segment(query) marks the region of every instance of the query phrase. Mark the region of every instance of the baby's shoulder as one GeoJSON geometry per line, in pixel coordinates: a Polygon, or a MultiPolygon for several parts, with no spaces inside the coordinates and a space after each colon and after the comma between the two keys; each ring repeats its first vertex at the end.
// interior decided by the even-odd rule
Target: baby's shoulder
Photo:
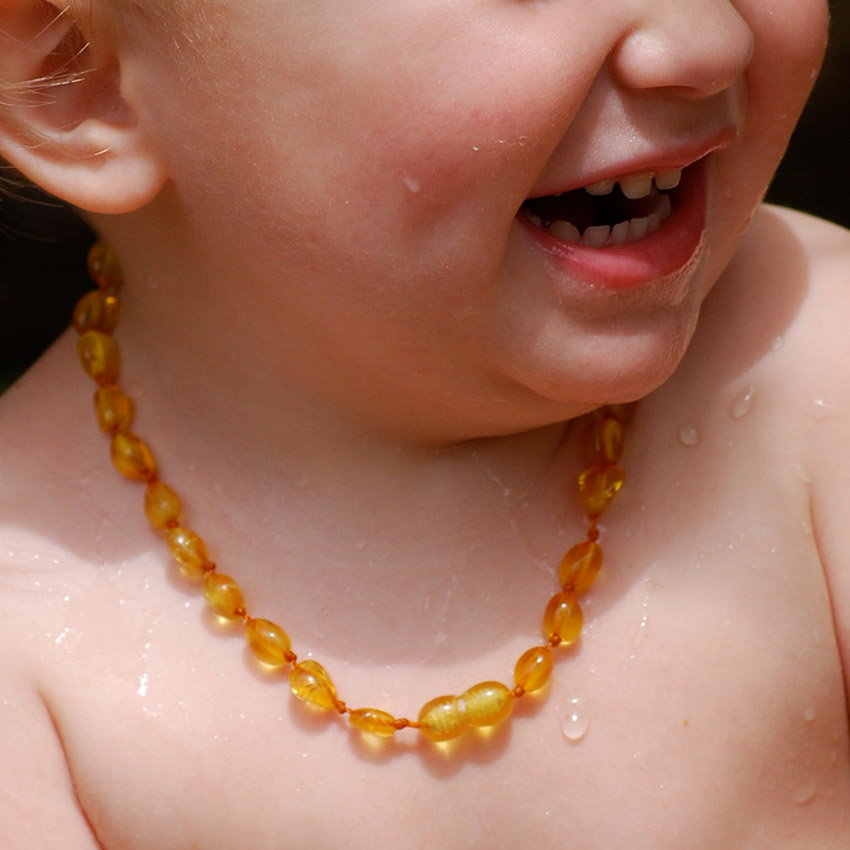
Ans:
{"type": "MultiPolygon", "coordinates": [[[[791,262],[791,270],[802,264],[800,270],[806,274],[806,309],[812,311],[811,316],[804,312],[800,317],[821,321],[830,317],[840,324],[848,315],[836,309],[850,301],[850,230],[828,221],[797,211],[774,207],[765,207],[764,215],[774,218],[774,227],[779,243],[772,246],[779,261],[791,262]]],[[[845,332],[830,341],[838,343],[850,340],[845,332]]]]}
{"type": "Polygon", "coordinates": [[[743,463],[765,482],[772,480],[769,473],[783,471],[783,487],[802,486],[807,509],[805,528],[817,547],[844,657],[850,660],[850,230],[802,213],[765,205],[760,209],[718,284],[706,300],[692,349],[674,380],[673,390],[684,396],[697,394],[704,405],[723,412],[726,421],[750,411],[740,422],[754,428],[749,457],[743,463]]]}
{"type": "Polygon", "coordinates": [[[782,301],[790,296],[801,309],[792,314],[795,326],[802,319],[802,329],[807,330],[807,320],[825,319],[818,311],[823,310],[837,319],[842,318],[835,308],[850,298],[850,230],[829,221],[795,210],[765,204],[756,215],[751,228],[745,237],[732,264],[735,273],[752,270],[767,278],[764,282],[766,292],[772,291],[782,301]]]}
{"type": "MultiPolygon", "coordinates": [[[[12,850],[96,850],[98,843],[80,807],[63,737],[63,704],[58,698],[70,678],[85,681],[88,669],[80,648],[81,636],[92,629],[91,606],[86,602],[97,576],[97,565],[86,559],[76,531],[84,532],[96,546],[97,533],[85,516],[85,505],[71,497],[71,477],[59,468],[53,481],[44,468],[55,464],[54,449],[61,455],[68,447],[38,448],[35,423],[6,410],[0,412],[0,431],[5,436],[0,452],[0,753],[0,847],[12,850]]],[[[2,406],[7,407],[28,391],[13,390],[2,406]]]]}
{"type": "Polygon", "coordinates": [[[764,223],[758,225],[774,236],[767,249],[773,252],[767,268],[775,268],[777,291],[791,293],[796,308],[789,313],[787,327],[777,344],[776,359],[770,371],[778,394],[783,399],[786,423],[779,431],[791,443],[808,486],[812,532],[823,564],[838,635],[846,663],[850,657],[850,230],[804,214],[783,209],[767,208],[763,214],[764,223]]]}
{"type": "Polygon", "coordinates": [[[850,398],[850,230],[804,213],[766,205],[759,211],[720,284],[718,302],[709,308],[712,334],[718,334],[731,352],[746,350],[748,340],[751,363],[757,363],[765,380],[780,380],[790,405],[813,399],[822,412],[830,402],[828,396],[838,403],[850,398]]]}
{"type": "MultiPolygon", "coordinates": [[[[794,210],[765,205],[757,218],[749,251],[764,252],[766,266],[775,270],[781,279],[799,287],[801,309],[795,318],[799,320],[799,330],[805,333],[813,331],[812,325],[842,326],[848,314],[840,309],[850,303],[850,230],[826,220],[794,210]],[[759,244],[759,236],[763,236],[763,244],[759,244]]],[[[850,342],[850,336],[842,333],[825,339],[818,333],[818,344],[840,344],[850,342]]]]}
{"type": "Polygon", "coordinates": [[[14,850],[20,848],[92,850],[98,846],[77,801],[55,705],[51,699],[49,683],[64,654],[71,652],[75,637],[68,614],[72,601],[80,592],[77,570],[68,561],[68,554],[33,529],[23,527],[14,520],[21,514],[9,510],[7,487],[0,495],[4,521],[0,522],[0,752],[0,846],[14,850]]]}
{"type": "Polygon", "coordinates": [[[788,403],[801,414],[801,420],[814,437],[808,444],[812,451],[812,460],[843,457],[850,461],[850,230],[815,217],[791,210],[767,207],[761,215],[754,235],[765,234],[764,244],[754,249],[766,253],[762,275],[762,314],[768,314],[772,311],[771,296],[778,305],[786,304],[784,326],[774,342],[777,355],[774,375],[786,388],[788,403]]]}
{"type": "MultiPolygon", "coordinates": [[[[838,416],[850,401],[850,230],[806,214],[769,205],[760,208],[727,268],[705,302],[691,350],[684,364],[684,383],[701,387],[708,398],[735,382],[750,381],[761,397],[770,396],[784,415],[775,421],[775,437],[789,445],[789,428],[801,437],[806,430],[827,431],[821,424],[828,421],[836,433],[850,426],[850,409],[838,416]]],[[[828,444],[824,433],[811,446],[828,444]]],[[[846,435],[847,448],[850,452],[850,434],[846,435]]]]}

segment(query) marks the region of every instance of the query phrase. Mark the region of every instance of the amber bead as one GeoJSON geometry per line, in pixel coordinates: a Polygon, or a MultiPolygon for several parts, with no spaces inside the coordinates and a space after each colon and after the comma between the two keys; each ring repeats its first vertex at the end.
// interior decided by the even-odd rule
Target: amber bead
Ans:
{"type": "Polygon", "coordinates": [[[144,503],[144,510],[151,526],[158,529],[162,529],[177,526],[181,508],[179,499],[175,492],[167,485],[160,481],[152,481],[146,489],[144,503]]]}
{"type": "Polygon", "coordinates": [[[96,330],[109,334],[116,328],[120,317],[120,306],[117,298],[114,294],[100,290],[95,290],[82,296],[75,307],[72,317],[72,323],[77,332],[81,334],[89,330],[96,330]]]}
{"type": "Polygon", "coordinates": [[[88,273],[94,282],[102,288],[120,288],[123,282],[123,273],[118,259],[107,243],[103,241],[97,241],[90,249],[87,260],[88,273]]]}
{"type": "Polygon", "coordinates": [[[118,431],[126,429],[132,421],[133,411],[132,401],[115,385],[99,387],[95,393],[94,402],[99,426],[104,432],[112,434],[118,431]]]}
{"type": "Polygon", "coordinates": [[[602,564],[602,549],[596,542],[586,541],[570,548],[561,560],[559,577],[564,590],[576,593],[583,593],[591,586],[599,572],[602,564]]]}
{"type": "Polygon", "coordinates": [[[623,485],[625,478],[623,470],[616,466],[608,465],[600,465],[589,468],[580,474],[578,483],[583,509],[586,516],[592,519],[598,517],[605,509],[623,485]]]}
{"type": "Polygon", "coordinates": [[[237,619],[244,616],[245,612],[243,595],[236,581],[228,575],[210,571],[204,579],[203,593],[210,608],[218,615],[227,619],[237,619]]]}
{"type": "Polygon", "coordinates": [[[247,644],[257,659],[265,664],[278,667],[286,664],[291,651],[291,642],[286,632],[278,625],[268,620],[262,619],[251,619],[245,624],[244,633],[247,644]]]}
{"type": "Polygon", "coordinates": [[[291,689],[295,696],[301,700],[325,709],[336,709],[338,705],[336,689],[328,673],[318,662],[311,659],[307,659],[295,665],[290,673],[289,681],[291,689]]]}
{"type": "Polygon", "coordinates": [[[546,645],[529,649],[520,657],[515,666],[514,673],[514,681],[516,686],[527,692],[533,692],[543,687],[550,677],[553,668],[554,660],[552,650],[546,645]]]}
{"type": "Polygon", "coordinates": [[[419,714],[418,721],[421,733],[429,740],[435,742],[447,741],[458,737],[469,727],[469,723],[464,705],[457,697],[448,695],[436,698],[430,701],[423,706],[419,714]]]}
{"type": "Polygon", "coordinates": [[[397,731],[396,720],[392,715],[378,709],[368,708],[362,708],[351,711],[349,715],[349,723],[360,731],[373,734],[382,737],[390,737],[397,731]]]}
{"type": "Polygon", "coordinates": [[[118,471],[127,478],[142,481],[151,481],[156,475],[156,466],[153,456],[144,442],[137,436],[130,432],[118,432],[113,437],[111,449],[112,462],[118,471]]]}
{"type": "Polygon", "coordinates": [[[602,461],[609,464],[618,464],[624,449],[624,432],[622,424],[616,419],[611,417],[604,417],[596,421],[594,431],[594,450],[598,458],[602,461]]]}
{"type": "Polygon", "coordinates": [[[470,688],[461,695],[461,699],[465,707],[466,717],[470,725],[478,727],[492,726],[499,723],[508,717],[512,711],[513,697],[512,691],[500,682],[488,681],[476,685],[470,688]]]}
{"type": "Polygon", "coordinates": [[[567,593],[559,593],[552,597],[546,609],[544,616],[544,632],[547,637],[556,637],[560,639],[561,645],[569,645],[575,642],[579,637],[583,622],[583,615],[575,597],[567,593]]]}
{"type": "Polygon", "coordinates": [[[170,530],[167,535],[167,541],[171,552],[184,576],[191,579],[201,579],[212,570],[213,566],[209,559],[204,542],[194,531],[181,527],[177,527],[170,530]]]}
{"type": "Polygon", "coordinates": [[[95,330],[91,330],[83,333],[79,338],[77,344],[78,357],[85,371],[93,380],[106,384],[110,384],[116,381],[120,371],[120,354],[118,346],[109,335],[95,330]]]}

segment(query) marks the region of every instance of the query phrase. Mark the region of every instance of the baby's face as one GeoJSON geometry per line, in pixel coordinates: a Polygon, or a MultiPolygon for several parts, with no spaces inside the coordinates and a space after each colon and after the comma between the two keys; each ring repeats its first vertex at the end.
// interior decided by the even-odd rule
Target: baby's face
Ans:
{"type": "Polygon", "coordinates": [[[221,0],[221,36],[205,47],[208,72],[165,97],[165,77],[147,105],[172,148],[172,170],[213,257],[223,241],[241,246],[239,285],[263,288],[281,308],[276,320],[317,370],[305,377],[323,387],[329,362],[348,376],[369,375],[370,386],[396,387],[396,405],[426,401],[438,410],[491,418],[494,430],[541,424],[577,407],[644,394],[663,381],[681,357],[693,330],[700,303],[732,252],[772,174],[819,66],[828,14],[823,0],[423,0],[221,0]]]}

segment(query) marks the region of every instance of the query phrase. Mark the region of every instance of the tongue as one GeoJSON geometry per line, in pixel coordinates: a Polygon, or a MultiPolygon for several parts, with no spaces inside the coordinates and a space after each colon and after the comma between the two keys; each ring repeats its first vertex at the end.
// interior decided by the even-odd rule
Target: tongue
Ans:
{"type": "Polygon", "coordinates": [[[543,220],[544,224],[558,220],[568,221],[577,227],[582,232],[588,227],[599,225],[607,225],[612,226],[629,219],[649,216],[658,209],[659,191],[654,187],[648,196],[635,200],[630,200],[623,195],[618,185],[608,196],[592,196],[582,189],[568,192],[561,195],[546,196],[529,200],[525,204],[526,210],[543,220]]]}

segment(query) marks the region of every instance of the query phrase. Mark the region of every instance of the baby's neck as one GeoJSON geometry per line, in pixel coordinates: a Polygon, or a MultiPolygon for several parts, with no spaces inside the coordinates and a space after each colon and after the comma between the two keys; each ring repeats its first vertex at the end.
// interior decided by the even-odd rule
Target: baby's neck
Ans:
{"type": "MultiPolygon", "coordinates": [[[[207,538],[224,573],[231,570],[246,587],[294,595],[303,601],[305,616],[314,616],[326,592],[344,592],[351,600],[352,632],[364,610],[390,610],[412,588],[418,599],[438,598],[449,588],[467,606],[489,605],[503,619],[511,617],[514,584],[535,575],[552,577],[542,569],[584,533],[573,482],[581,466],[579,442],[563,423],[495,435],[462,429],[449,440],[432,426],[438,415],[417,432],[406,415],[392,419],[395,398],[388,398],[372,417],[370,408],[329,404],[328,395],[302,380],[302,352],[287,350],[287,336],[280,331],[268,287],[256,296],[249,280],[240,291],[227,273],[204,282],[189,268],[176,275],[167,255],[147,255],[139,267],[132,264],[138,253],[129,252],[123,316],[115,336],[122,350],[122,386],[136,402],[134,429],[150,446],[158,460],[163,480],[175,487],[186,505],[187,523],[207,538]]],[[[370,397],[370,381],[361,379],[347,398],[370,397]]],[[[423,629],[432,618],[422,607],[423,629]]]]}
{"type": "MultiPolygon", "coordinates": [[[[509,370],[492,365],[499,358],[483,351],[492,341],[488,331],[479,328],[466,339],[465,314],[440,335],[416,336],[415,326],[427,320],[386,311],[370,322],[362,303],[370,294],[352,285],[349,299],[344,282],[335,288],[325,280],[310,288],[309,273],[258,262],[251,270],[243,267],[254,246],[232,246],[225,237],[213,249],[185,223],[164,234],[156,213],[139,212],[142,218],[105,235],[114,244],[129,281],[122,298],[125,307],[117,337],[129,364],[145,364],[148,374],[139,373],[144,392],[154,385],[164,409],[182,410],[189,398],[200,403],[208,438],[212,429],[222,433],[231,451],[244,441],[249,453],[261,444],[265,457],[291,463],[294,446],[310,455],[306,444],[313,437],[320,446],[340,442],[343,453],[351,446],[446,447],[501,435],[513,435],[566,421],[591,409],[601,400],[595,398],[569,405],[513,378],[509,370]]],[[[428,281],[410,281],[409,288],[428,286],[428,281]]]]}
{"type": "MultiPolygon", "coordinates": [[[[486,605],[493,613],[492,634],[483,626],[474,635],[451,638],[473,652],[481,650],[514,615],[516,584],[552,578],[547,571],[567,544],[584,535],[575,492],[575,478],[581,463],[579,443],[566,423],[523,433],[436,446],[402,441],[305,409],[290,393],[278,393],[260,381],[244,395],[226,383],[206,383],[175,368],[166,376],[146,361],[137,339],[121,348],[125,353],[126,390],[137,400],[136,429],[158,457],[164,481],[175,486],[185,503],[190,523],[209,541],[224,572],[232,572],[255,596],[258,589],[274,598],[296,597],[303,605],[289,620],[295,632],[308,632],[308,621],[320,611],[328,594],[344,594],[347,602],[333,633],[357,635],[358,652],[380,656],[387,634],[363,623],[363,612],[375,612],[381,622],[400,609],[411,629],[434,629],[434,614],[427,606],[452,594],[467,611],[486,605]],[[259,407],[253,393],[262,387],[263,402],[259,407]]],[[[320,651],[340,652],[337,640],[320,651]]]]}

